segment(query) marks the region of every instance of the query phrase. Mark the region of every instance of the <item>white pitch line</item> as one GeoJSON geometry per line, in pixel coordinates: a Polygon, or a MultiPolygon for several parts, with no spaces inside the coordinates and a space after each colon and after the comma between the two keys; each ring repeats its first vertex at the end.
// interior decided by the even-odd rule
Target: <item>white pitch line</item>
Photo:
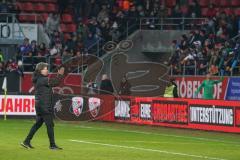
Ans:
{"type": "MultiPolygon", "coordinates": [[[[236,146],[240,146],[240,143],[239,142],[227,141],[219,139],[206,138],[200,137],[196,137],[188,136],[190,137],[184,136],[175,135],[169,134],[165,134],[149,132],[137,131],[124,130],[116,129],[112,129],[100,127],[81,126],[77,125],[74,127],[81,128],[91,129],[102,130],[118,132],[121,131],[119,132],[135,133],[139,134],[154,135],[169,137],[182,138],[196,140],[215,142],[217,142],[227,144],[234,144],[236,146]]],[[[58,124],[56,125],[65,126],[70,124],[58,124]]],[[[25,122],[33,122],[31,121],[25,120],[27,121],[25,122]]]]}
{"type": "MultiPolygon", "coordinates": [[[[186,145],[190,145],[197,144],[206,145],[206,143],[202,142],[169,142],[163,141],[159,142],[151,141],[137,141],[131,140],[125,141],[127,140],[123,141],[125,140],[106,140],[108,141],[104,140],[90,140],[93,142],[109,142],[107,143],[114,142],[118,142],[120,141],[124,143],[138,143],[153,144],[172,144],[177,145],[175,144],[186,145]]],[[[224,144],[218,144],[219,145],[228,145],[230,144],[226,144],[222,143],[224,144]]],[[[239,146],[237,145],[231,145],[234,146],[239,146]]],[[[212,144],[212,145],[216,145],[216,144],[212,144]]]]}
{"type": "MultiPolygon", "coordinates": [[[[161,142],[147,141],[141,141],[127,140],[128,141],[124,140],[107,140],[107,142],[118,142],[120,141],[124,143],[124,142],[127,143],[139,143],[154,144],[195,144],[193,143],[189,143],[185,142],[187,143],[183,142],[168,142],[164,141],[166,142],[162,141],[161,142]]],[[[106,142],[106,140],[90,140],[93,142],[106,142]]],[[[204,144],[206,143],[202,143],[200,144],[204,144]]],[[[197,144],[199,144],[198,142],[197,144]]]]}
{"type": "Polygon", "coordinates": [[[205,156],[199,155],[188,154],[184,153],[174,152],[167,151],[154,149],[143,148],[130,146],[117,145],[104,143],[99,143],[87,141],[77,140],[70,140],[68,141],[74,142],[87,144],[91,144],[103,146],[119,148],[129,149],[133,149],[137,150],[153,152],[163,153],[173,155],[183,156],[187,157],[191,157],[203,159],[214,160],[227,160],[227,159],[212,157],[205,156]]]}
{"type": "Polygon", "coordinates": [[[238,146],[240,145],[240,143],[239,142],[227,141],[222,140],[218,139],[213,139],[200,137],[196,137],[188,136],[190,137],[185,136],[181,136],[168,134],[155,133],[151,132],[135,131],[125,130],[115,129],[103,128],[97,127],[81,126],[77,126],[75,127],[84,128],[91,129],[102,130],[118,132],[121,131],[119,132],[135,133],[139,134],[154,135],[169,137],[181,138],[197,140],[207,141],[218,142],[228,144],[234,144],[238,146]]]}

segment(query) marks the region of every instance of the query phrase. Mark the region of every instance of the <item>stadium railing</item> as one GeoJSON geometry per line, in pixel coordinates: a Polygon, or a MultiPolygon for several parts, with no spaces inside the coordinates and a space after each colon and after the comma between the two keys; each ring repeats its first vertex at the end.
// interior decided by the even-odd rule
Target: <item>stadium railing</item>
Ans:
{"type": "Polygon", "coordinates": [[[198,26],[204,25],[207,19],[208,18],[188,18],[184,17],[178,18],[162,18],[148,17],[136,18],[132,17],[130,18],[126,18],[126,19],[128,22],[128,24],[132,24],[135,23],[135,24],[140,27],[138,29],[149,29],[168,30],[186,30],[190,29],[193,25],[198,26]],[[152,25],[155,27],[150,27],[150,25],[152,25]]]}

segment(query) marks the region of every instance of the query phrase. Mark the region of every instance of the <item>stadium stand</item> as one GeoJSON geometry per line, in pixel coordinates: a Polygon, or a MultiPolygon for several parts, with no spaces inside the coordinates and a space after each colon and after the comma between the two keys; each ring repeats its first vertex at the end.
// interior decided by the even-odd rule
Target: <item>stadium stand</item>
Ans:
{"type": "MultiPolygon", "coordinates": [[[[46,25],[46,30],[51,40],[49,47],[49,52],[42,57],[49,56],[54,59],[66,55],[76,56],[76,52],[96,54],[95,46],[101,41],[102,45],[111,40],[118,42],[123,38],[122,35],[126,30],[125,23],[125,19],[134,18],[134,20],[129,20],[130,24],[139,23],[138,19],[145,17],[150,17],[146,21],[147,29],[187,29],[192,32],[188,35],[184,35],[181,40],[173,40],[176,46],[178,46],[176,51],[171,58],[169,65],[174,62],[177,55],[181,53],[181,57],[179,57],[177,70],[173,65],[172,74],[203,74],[210,68],[214,68],[218,73],[230,75],[234,69],[238,60],[238,52],[234,50],[236,46],[238,38],[232,38],[237,35],[239,30],[238,21],[240,2],[237,0],[227,1],[229,0],[222,0],[221,2],[214,0],[187,0],[187,2],[179,0],[144,0],[119,0],[115,1],[107,0],[78,1],[72,0],[68,1],[56,0],[16,0],[16,5],[19,21],[22,23],[40,23],[46,25]],[[233,51],[226,55],[227,61],[219,58],[228,43],[233,51]],[[187,26],[181,20],[182,17],[187,18],[206,18],[203,20],[187,20],[193,25],[187,26]],[[216,53],[218,56],[218,60],[215,60],[215,65],[209,66],[213,61],[216,53]],[[165,24],[180,24],[175,27],[170,27],[165,24]],[[220,62],[228,62],[228,66],[221,66],[220,62]],[[193,69],[183,69],[183,65],[193,67],[193,69]],[[160,22],[168,27],[157,27],[160,22]],[[206,70],[204,71],[194,71],[199,67],[206,70]],[[168,21],[169,17],[180,19],[168,21]],[[196,52],[193,57],[189,53],[196,52]],[[47,30],[54,25],[52,30],[47,30]],[[198,61],[189,62],[193,59],[198,61]],[[153,18],[159,18],[155,21],[153,18]],[[186,46],[182,45],[186,42],[186,46]],[[219,71],[224,69],[225,71],[219,71]]],[[[39,53],[30,56],[44,55],[39,53]]],[[[100,56],[104,53],[99,53],[96,55],[100,56]]]]}

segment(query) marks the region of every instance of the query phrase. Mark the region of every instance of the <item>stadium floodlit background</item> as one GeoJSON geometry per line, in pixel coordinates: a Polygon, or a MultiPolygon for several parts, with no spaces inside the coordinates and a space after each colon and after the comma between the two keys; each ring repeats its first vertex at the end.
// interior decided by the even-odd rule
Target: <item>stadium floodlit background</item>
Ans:
{"type": "Polygon", "coordinates": [[[0,0],[0,113],[1,117],[0,124],[0,159],[10,160],[15,159],[108,159],[131,160],[135,159],[192,160],[238,160],[240,156],[239,148],[240,144],[239,136],[240,130],[240,77],[240,41],[239,37],[240,29],[240,0],[235,0],[0,0]],[[32,74],[38,62],[45,62],[49,64],[50,76],[54,76],[57,67],[64,65],[67,71],[67,75],[61,85],[55,88],[54,100],[56,116],[56,141],[65,150],[54,152],[48,149],[48,144],[45,127],[40,130],[32,142],[35,150],[25,150],[19,145],[34,121],[34,90],[31,80],[32,74]],[[196,90],[209,72],[217,79],[223,76],[223,81],[214,87],[214,100],[201,100],[202,92],[198,94],[196,99],[192,99],[196,90]],[[174,99],[162,98],[168,80],[168,75],[174,78],[178,91],[179,98],[174,99]],[[113,91],[107,95],[99,89],[102,81],[101,76],[106,73],[113,85],[113,91]],[[77,99],[83,104],[80,110],[74,111],[73,101],[77,99]],[[131,92],[123,90],[123,77],[127,78],[131,92]],[[7,80],[7,94],[5,97],[2,88],[5,76],[7,80]],[[6,108],[7,120],[3,120],[6,108]]]}

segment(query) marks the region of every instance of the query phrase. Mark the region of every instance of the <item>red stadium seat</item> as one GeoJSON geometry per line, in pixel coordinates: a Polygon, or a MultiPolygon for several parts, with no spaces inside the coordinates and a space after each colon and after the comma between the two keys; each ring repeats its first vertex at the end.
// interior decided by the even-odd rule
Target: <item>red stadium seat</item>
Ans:
{"type": "Polygon", "coordinates": [[[66,33],[69,32],[67,33],[72,32],[76,32],[76,25],[74,24],[63,24],[63,22],[60,26],[62,32],[66,33]]]}
{"type": "Polygon", "coordinates": [[[41,15],[43,20],[45,21],[43,22],[46,22],[48,17],[48,15],[49,14],[45,13],[41,15]]]}
{"type": "Polygon", "coordinates": [[[61,18],[63,19],[61,19],[63,23],[72,23],[73,21],[73,19],[71,14],[63,14],[61,18]]]}
{"type": "Polygon", "coordinates": [[[28,0],[28,2],[32,2],[36,3],[37,2],[41,2],[41,0],[28,0]]]}
{"type": "Polygon", "coordinates": [[[207,17],[214,17],[216,14],[218,10],[215,8],[213,9],[208,9],[207,12],[207,17]]]}
{"type": "Polygon", "coordinates": [[[209,4],[209,0],[200,0],[199,3],[200,6],[203,7],[207,7],[209,4]]]}
{"type": "Polygon", "coordinates": [[[46,6],[46,12],[52,12],[56,13],[58,10],[56,4],[48,3],[46,6]]]}
{"type": "Polygon", "coordinates": [[[46,12],[46,9],[44,4],[40,3],[37,4],[36,3],[34,7],[35,11],[40,12],[46,12]]]}
{"type": "MultiPolygon", "coordinates": [[[[57,3],[57,0],[25,0],[25,1],[37,3],[57,3]]],[[[22,0],[22,1],[23,1],[24,0],[22,0]]]]}
{"type": "Polygon", "coordinates": [[[48,14],[46,13],[42,13],[44,14],[38,14],[37,17],[37,22],[42,23],[46,23],[47,17],[48,19],[48,14]]]}
{"type": "Polygon", "coordinates": [[[41,2],[52,3],[57,3],[57,0],[40,0],[41,2]]]}
{"type": "Polygon", "coordinates": [[[37,15],[27,15],[27,18],[28,22],[37,22],[37,15]]]}
{"type": "Polygon", "coordinates": [[[22,10],[29,12],[30,12],[34,11],[34,7],[32,3],[26,2],[28,3],[22,3],[22,10]]]}
{"type": "Polygon", "coordinates": [[[224,10],[227,15],[233,15],[234,14],[234,10],[231,8],[225,8],[224,10]]]}
{"type": "Polygon", "coordinates": [[[16,2],[16,6],[18,10],[23,10],[23,6],[22,3],[16,2]]]}
{"type": "Polygon", "coordinates": [[[22,13],[22,14],[19,15],[19,21],[24,22],[33,22],[37,21],[37,17],[35,15],[31,15],[22,13]]]}
{"type": "Polygon", "coordinates": [[[240,6],[240,1],[238,0],[231,0],[231,6],[235,7],[240,6]]]}
{"type": "Polygon", "coordinates": [[[240,16],[240,9],[238,8],[239,9],[235,9],[235,14],[239,16],[240,16]]]}
{"type": "Polygon", "coordinates": [[[228,0],[220,0],[219,2],[221,7],[229,7],[230,5],[230,1],[228,0]]]}
{"type": "Polygon", "coordinates": [[[76,28],[76,24],[68,24],[67,26],[68,32],[76,32],[77,26],[76,28]]]}
{"type": "Polygon", "coordinates": [[[37,22],[37,15],[27,15],[28,22],[37,22]]]}
{"type": "Polygon", "coordinates": [[[27,20],[27,16],[23,15],[20,14],[19,17],[19,21],[22,22],[26,22],[27,20]]]}
{"type": "Polygon", "coordinates": [[[176,4],[176,0],[167,0],[166,2],[166,6],[170,8],[175,6],[176,4]]]}
{"type": "Polygon", "coordinates": [[[182,8],[181,9],[182,13],[186,15],[188,12],[188,6],[184,5],[180,7],[182,8]]]}
{"type": "Polygon", "coordinates": [[[65,33],[66,32],[68,32],[67,26],[64,24],[60,24],[61,31],[65,33]]]}
{"type": "Polygon", "coordinates": [[[193,0],[188,0],[188,4],[192,4],[193,0]]]}
{"type": "Polygon", "coordinates": [[[170,16],[172,15],[172,11],[171,8],[167,8],[168,11],[167,15],[170,16]]]}
{"type": "Polygon", "coordinates": [[[210,0],[210,3],[214,4],[216,6],[220,6],[220,0],[210,0]]]}
{"type": "Polygon", "coordinates": [[[201,11],[201,15],[204,17],[208,17],[208,8],[202,8],[201,11]]]}

